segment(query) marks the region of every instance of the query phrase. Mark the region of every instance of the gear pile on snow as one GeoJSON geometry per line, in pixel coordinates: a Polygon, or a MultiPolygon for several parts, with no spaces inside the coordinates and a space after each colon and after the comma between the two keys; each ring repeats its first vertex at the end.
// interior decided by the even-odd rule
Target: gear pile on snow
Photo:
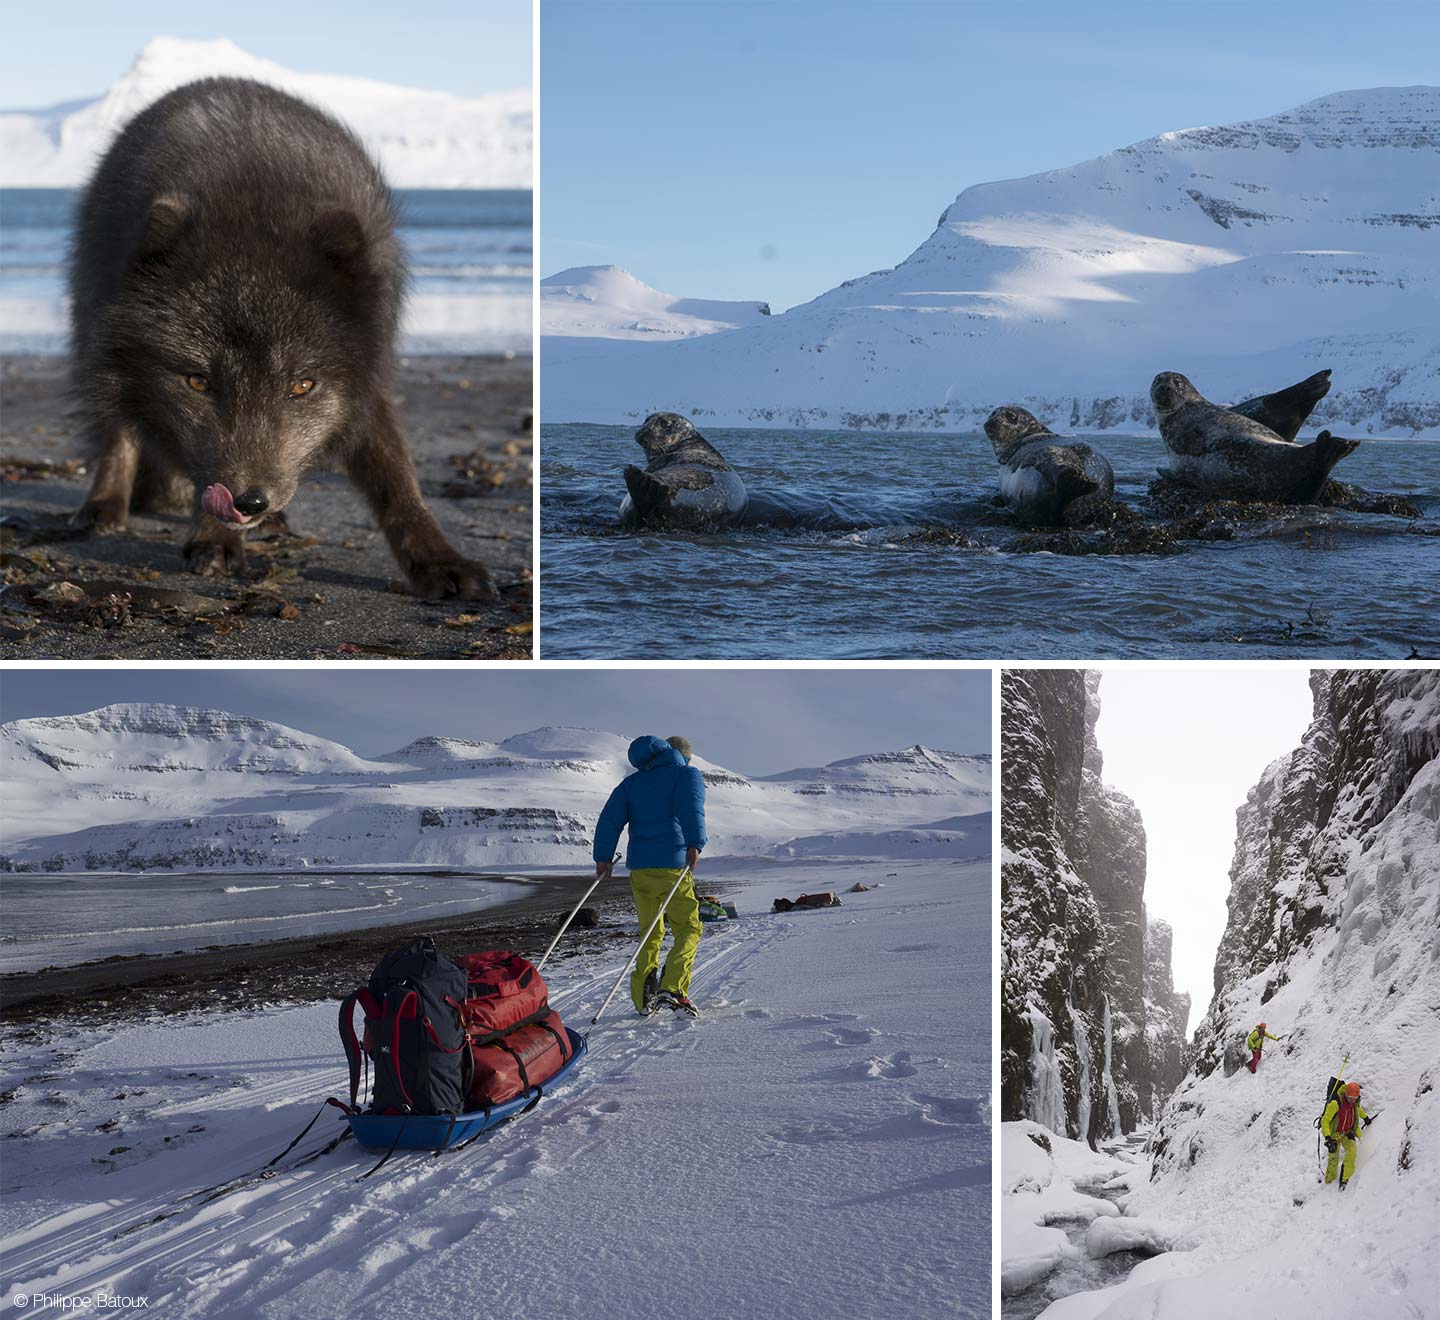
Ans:
{"type": "Polygon", "coordinates": [[[381,1114],[452,1115],[492,1108],[533,1092],[558,1073],[570,1059],[574,1048],[558,1013],[549,1008],[546,984],[534,966],[515,952],[499,951],[471,954],[454,961],[444,958],[427,936],[382,957],[368,983],[345,998],[340,1008],[340,1033],[350,1070],[349,1111],[361,1112],[361,1069],[375,1073],[367,1112],[381,1114]],[[353,1024],[357,1003],[364,1013],[363,1033],[358,1037],[353,1024]]]}
{"type": "Polygon", "coordinates": [[[773,908],[774,912],[787,912],[797,908],[812,908],[841,906],[841,898],[832,892],[826,891],[821,893],[809,894],[802,893],[793,901],[782,897],[774,900],[773,908]]]}
{"type": "Polygon", "coordinates": [[[725,920],[738,918],[738,910],[733,902],[727,902],[714,895],[696,895],[700,920],[704,922],[725,920]]]}

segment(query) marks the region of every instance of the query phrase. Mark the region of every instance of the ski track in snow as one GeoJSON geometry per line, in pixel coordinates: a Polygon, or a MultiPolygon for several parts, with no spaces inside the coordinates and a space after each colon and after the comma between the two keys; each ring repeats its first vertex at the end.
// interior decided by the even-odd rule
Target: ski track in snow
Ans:
{"type": "MultiPolygon", "coordinates": [[[[202,1045],[225,1062],[140,1071],[149,1099],[180,1078],[183,1092],[116,1130],[115,1139],[159,1145],[159,1131],[203,1120],[222,1148],[193,1147],[181,1176],[149,1159],[99,1175],[86,1160],[10,1192],[0,1276],[15,1292],[149,1296],[151,1314],[180,1316],[429,1315],[447,1293],[559,1315],[667,1316],[695,1290],[708,1296],[692,1314],[743,1313],[763,1300],[772,1316],[907,1314],[989,1315],[989,1101],[961,1093],[945,1071],[961,1071],[972,1096],[988,1096],[988,867],[915,864],[839,911],[758,916],[786,882],[767,877],[742,898],[758,915],[707,929],[692,984],[703,1018],[638,1021],[621,995],[594,1032],[578,1075],[530,1114],[455,1154],[399,1154],[370,1182],[354,1181],[380,1157],[347,1141],[317,1164],[203,1199],[264,1165],[347,1080],[337,1040],[325,1053],[233,1061],[213,1024],[238,1025],[230,1050],[254,1044],[233,1017],[196,1019],[202,1045]],[[934,959],[954,960],[962,926],[972,931],[967,1000],[935,987],[934,959]],[[885,979],[910,987],[904,1002],[849,993],[884,966],[885,979]],[[713,1069],[739,1066],[752,1054],[754,1072],[725,1089],[713,1069]],[[577,1238],[593,1245],[576,1278],[564,1259],[577,1238]],[[96,1179],[129,1176],[138,1191],[104,1194],[96,1179]],[[538,1238],[546,1264],[527,1276],[525,1241],[538,1238]],[[697,1255],[715,1253],[736,1268],[718,1280],[697,1255]],[[627,1206],[636,1196],[657,1218],[633,1223],[627,1206]],[[224,1129],[270,1112],[231,1139],[224,1129]],[[254,1083],[223,1077],[251,1064],[254,1083]]],[[[592,956],[551,966],[554,1003],[575,1029],[585,1028],[621,964],[592,956]]],[[[318,1046],[332,1017],[329,1005],[289,1011],[318,1046]]],[[[339,1127],[322,1119],[285,1165],[323,1148],[339,1127]]],[[[123,1075],[76,1072],[98,1097],[132,1086],[123,1075]]],[[[847,883],[877,867],[836,867],[847,883]]],[[[242,1020],[264,1033],[273,1012],[242,1020]]]]}

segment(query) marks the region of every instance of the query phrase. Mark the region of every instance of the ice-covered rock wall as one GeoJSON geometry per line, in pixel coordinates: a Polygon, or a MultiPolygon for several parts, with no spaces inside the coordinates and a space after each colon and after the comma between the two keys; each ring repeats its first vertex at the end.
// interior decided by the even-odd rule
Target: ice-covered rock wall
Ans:
{"type": "Polygon", "coordinates": [[[1094,736],[1099,713],[1098,674],[1058,671],[1006,671],[1002,681],[1003,728],[1002,889],[1003,912],[1002,1075],[1004,1117],[1046,1122],[1036,1108],[1036,1096],[1051,1094],[1035,1075],[1038,1059],[1053,1057],[1064,1088],[1064,1134],[1090,1141],[1132,1130],[1153,1113],[1178,1078],[1187,1000],[1176,1024],[1167,942],[1163,958],[1162,1028],[1157,1049],[1147,1023],[1162,971],[1149,947],[1149,925],[1145,909],[1146,844],[1143,823],[1131,799],[1102,783],[1103,758],[1094,736]],[[1037,1013],[1049,1024],[1045,1050],[1038,1053],[1033,1033],[1037,1013]]]}

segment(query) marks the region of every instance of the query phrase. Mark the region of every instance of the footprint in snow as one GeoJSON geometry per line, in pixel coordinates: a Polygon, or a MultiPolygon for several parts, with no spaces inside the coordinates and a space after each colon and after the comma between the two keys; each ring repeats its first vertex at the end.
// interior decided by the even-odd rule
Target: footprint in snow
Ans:
{"type": "Polygon", "coordinates": [[[916,1093],[909,1098],[921,1108],[923,1118],[930,1122],[945,1125],[963,1125],[981,1122],[982,1118],[979,1100],[973,1097],[945,1097],[916,1093]]]}
{"type": "Polygon", "coordinates": [[[858,1028],[837,1027],[826,1030],[825,1034],[832,1043],[833,1047],[839,1047],[868,1044],[880,1034],[877,1029],[868,1027],[858,1028]]]}
{"type": "Polygon", "coordinates": [[[813,1079],[835,1082],[849,1082],[879,1079],[899,1079],[915,1076],[918,1070],[910,1063],[911,1055],[903,1051],[890,1056],[874,1056],[853,1062],[838,1068],[823,1071],[814,1075],[813,1079]]]}

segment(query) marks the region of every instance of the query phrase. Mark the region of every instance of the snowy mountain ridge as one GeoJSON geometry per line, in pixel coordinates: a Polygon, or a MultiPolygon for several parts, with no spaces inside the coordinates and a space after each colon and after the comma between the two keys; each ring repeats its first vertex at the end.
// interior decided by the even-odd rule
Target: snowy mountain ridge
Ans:
{"type": "MultiPolygon", "coordinates": [[[[359,862],[497,867],[572,865],[588,863],[589,833],[608,793],[628,772],[629,735],[565,727],[544,727],[493,743],[430,735],[371,759],[334,742],[263,720],[206,709],[131,703],[76,715],[20,720],[0,726],[0,756],[4,756],[3,867],[27,870],[258,868],[359,862]]],[[[706,779],[712,856],[821,855],[820,837],[831,838],[835,855],[984,856],[989,850],[990,765],[988,755],[968,756],[918,747],[754,779],[695,756],[693,763],[706,779]]]]}
{"type": "Polygon", "coordinates": [[[149,40],[132,65],[101,97],[36,110],[0,112],[0,187],[72,187],[82,185],[113,137],[140,111],[173,89],[202,77],[248,77],[281,88],[326,109],[350,126],[381,164],[391,185],[402,188],[530,188],[532,175],[532,97],[527,89],[467,97],[339,75],[300,73],[248,53],[229,40],[194,41],[162,36],[149,40]]]}
{"type": "Polygon", "coordinates": [[[758,323],[770,314],[769,304],[682,298],[651,288],[620,267],[612,265],[569,268],[540,281],[542,324],[547,335],[613,340],[655,340],[693,337],[758,323]]]}
{"type": "Polygon", "coordinates": [[[624,423],[667,408],[719,425],[973,431],[1000,402],[1022,403],[1058,431],[1155,431],[1147,387],[1158,370],[1182,370],[1213,400],[1230,403],[1331,367],[1335,384],[1311,424],[1367,434],[1412,435],[1440,431],[1440,336],[1433,313],[1440,296],[1440,88],[1424,86],[1341,92],[1264,119],[1166,133],[1066,169],[967,188],[942,215],[935,231],[901,264],[850,281],[763,323],[671,343],[594,342],[545,330],[548,420],[624,423]]]}

